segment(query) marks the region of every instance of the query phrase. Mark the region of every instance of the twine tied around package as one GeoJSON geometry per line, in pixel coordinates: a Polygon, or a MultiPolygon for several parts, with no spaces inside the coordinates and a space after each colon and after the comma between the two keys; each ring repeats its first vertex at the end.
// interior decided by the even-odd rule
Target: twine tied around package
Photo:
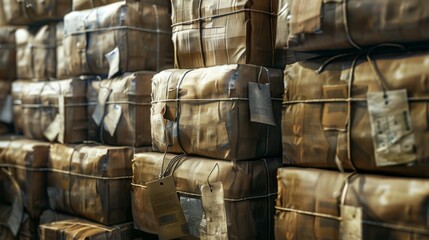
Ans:
{"type": "MultiPolygon", "coordinates": [[[[156,99],[152,98],[152,110],[153,106],[160,103],[164,105],[160,113],[163,117],[162,123],[164,132],[163,144],[165,148],[160,150],[162,151],[166,148],[171,147],[177,144],[183,154],[190,154],[185,149],[181,141],[180,121],[181,119],[181,109],[182,103],[194,103],[198,104],[202,103],[221,102],[228,102],[249,101],[249,97],[223,97],[219,98],[189,99],[182,99],[180,95],[180,91],[183,83],[186,77],[190,72],[195,71],[195,70],[187,70],[181,73],[175,86],[171,87],[176,79],[173,73],[171,71],[168,77],[166,89],[168,90],[174,87],[175,93],[175,98],[169,98],[168,91],[165,91],[164,99],[156,99]],[[175,112],[173,121],[164,117],[168,108],[167,103],[175,104],[175,112]],[[173,137],[177,141],[173,142],[173,137]]],[[[260,66],[258,73],[257,82],[259,87],[262,82],[263,77],[266,76],[268,84],[271,81],[268,68],[260,66]]],[[[267,130],[265,137],[265,146],[263,156],[266,156],[269,151],[269,137],[270,131],[267,130]]],[[[282,98],[273,98],[272,96],[271,101],[281,102],[282,98]]],[[[270,126],[265,123],[265,127],[268,129],[270,126]]],[[[238,69],[234,69],[234,73],[238,73],[238,69]]],[[[228,96],[230,96],[230,92],[228,92],[228,96]]]]}
{"type": "MultiPolygon", "coordinates": [[[[350,73],[348,74],[348,78],[346,82],[347,88],[347,98],[321,99],[293,100],[283,102],[283,105],[302,104],[300,103],[312,104],[343,103],[347,104],[346,126],[347,156],[348,161],[355,172],[357,169],[352,157],[351,145],[352,135],[351,137],[352,104],[356,102],[366,102],[367,98],[356,98],[352,96],[353,84],[355,75],[355,71],[359,60],[364,57],[371,69],[380,88],[385,94],[391,87],[386,82],[385,78],[379,70],[371,54],[376,50],[383,47],[398,49],[403,52],[406,48],[399,44],[384,43],[375,46],[368,49],[364,49],[347,53],[340,54],[329,58],[321,64],[319,68],[314,72],[321,75],[327,66],[336,60],[348,57],[353,57],[350,67],[350,73]]],[[[339,171],[345,173],[343,162],[339,159],[337,153],[335,156],[335,163],[339,171]]],[[[409,98],[409,100],[421,101],[425,100],[429,100],[429,98],[409,98]]]]}
{"type": "MultiPolygon", "coordinates": [[[[365,199],[362,199],[360,194],[352,185],[353,182],[364,177],[364,176],[354,172],[346,174],[342,173],[344,177],[344,181],[340,188],[336,193],[338,200],[339,204],[338,208],[339,208],[338,212],[340,212],[341,206],[345,206],[347,203],[346,199],[347,195],[350,190],[354,192],[354,195],[358,202],[361,207],[365,208],[365,213],[371,213],[371,209],[369,209],[369,205],[365,202],[365,199]]],[[[416,227],[410,226],[405,226],[401,224],[394,224],[382,222],[374,220],[370,220],[362,219],[362,225],[367,225],[372,226],[411,233],[416,234],[429,235],[429,229],[425,228],[416,227]]],[[[297,214],[328,219],[340,222],[343,221],[342,217],[334,215],[314,212],[305,210],[301,210],[292,208],[275,206],[275,209],[278,211],[297,213],[297,214]]]]}
{"type": "MultiPolygon", "coordinates": [[[[172,24],[171,27],[173,28],[178,26],[187,25],[191,25],[197,23],[198,25],[198,35],[199,33],[198,39],[200,51],[199,50],[202,66],[207,67],[206,61],[205,50],[203,42],[203,23],[211,21],[214,19],[224,17],[241,13],[255,13],[267,15],[271,17],[276,17],[277,15],[276,13],[255,9],[245,8],[224,13],[212,14],[213,15],[203,17],[202,10],[202,4],[203,0],[198,0],[198,14],[197,18],[172,24]]],[[[175,62],[180,66],[178,57],[177,48],[175,48],[175,62]]],[[[270,29],[273,34],[273,21],[270,21],[270,29]]],[[[273,41],[270,41],[272,52],[273,54],[274,50],[273,45],[273,41]]],[[[270,0],[270,9],[272,9],[272,3],[270,0]]],[[[274,57],[270,60],[273,61],[274,57]]]]}
{"type": "MultiPolygon", "coordinates": [[[[161,173],[158,177],[158,179],[162,178],[168,175],[172,175],[174,179],[174,172],[180,167],[183,162],[187,160],[188,155],[177,155],[169,161],[168,167],[163,171],[161,167],[161,173]]],[[[263,199],[267,199],[267,204],[272,204],[269,198],[277,196],[276,190],[270,188],[270,183],[267,186],[267,191],[265,194],[240,198],[230,198],[224,197],[225,202],[239,202],[252,200],[263,199]]],[[[201,194],[177,190],[177,193],[183,196],[187,196],[197,198],[201,198],[201,194]]],[[[269,183],[272,177],[270,174],[270,170],[268,166],[267,159],[261,159],[264,163],[267,178],[266,179],[267,183],[269,183]]],[[[146,189],[146,185],[141,184],[132,182],[131,185],[135,187],[146,189]]],[[[215,165],[218,165],[219,169],[219,174],[221,170],[218,162],[216,162],[214,166],[212,170],[213,170],[217,167],[215,165]]],[[[230,163],[232,164],[231,168],[234,169],[236,168],[234,160],[230,163]]],[[[239,170],[233,170],[234,173],[239,170]]],[[[211,177],[211,174],[207,175],[211,177]]],[[[165,160],[163,157],[163,162],[165,160]]]]}

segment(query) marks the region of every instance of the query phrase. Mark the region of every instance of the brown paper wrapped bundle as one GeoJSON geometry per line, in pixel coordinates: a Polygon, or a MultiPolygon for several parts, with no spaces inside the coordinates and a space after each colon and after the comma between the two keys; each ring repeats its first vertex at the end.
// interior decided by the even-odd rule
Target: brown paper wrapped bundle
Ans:
{"type": "MultiPolygon", "coordinates": [[[[166,174],[172,174],[175,180],[177,191],[181,199],[183,210],[191,215],[197,215],[197,208],[201,209],[201,194],[200,187],[206,183],[209,176],[211,182],[223,182],[225,205],[227,217],[229,239],[273,239],[272,233],[273,211],[273,202],[276,194],[275,171],[281,164],[281,159],[263,159],[248,161],[234,162],[185,156],[181,157],[171,154],[166,154],[164,166],[171,165],[172,172],[167,170],[166,174]],[[183,202],[192,203],[184,208],[183,202]]],[[[165,154],[159,153],[142,153],[135,155],[133,162],[133,184],[132,197],[134,222],[137,229],[150,233],[157,234],[157,227],[146,187],[147,183],[156,180],[161,172],[162,162],[165,154]]],[[[191,218],[195,220],[188,221],[188,226],[198,232],[199,226],[198,218],[191,218]]]]}
{"type": "Polygon", "coordinates": [[[65,220],[39,225],[39,240],[48,240],[67,239],[71,240],[90,239],[116,240],[119,239],[124,240],[133,239],[133,223],[131,222],[118,225],[110,226],[106,226],[79,219],[72,219],[68,220],[65,220]]]}
{"type": "Polygon", "coordinates": [[[232,1],[227,0],[217,1],[179,0],[172,2],[173,37],[175,56],[175,67],[182,68],[191,68],[206,67],[225,64],[252,64],[270,67],[273,65],[274,43],[275,32],[274,25],[274,1],[269,0],[243,1],[232,1]]]}
{"type": "Polygon", "coordinates": [[[39,24],[43,22],[49,21],[58,20],[62,19],[65,14],[71,11],[72,5],[72,0],[32,0],[34,1],[26,0],[19,1],[15,0],[0,0],[0,23],[3,25],[20,25],[39,24]]]}
{"type": "Polygon", "coordinates": [[[132,148],[126,147],[115,147],[95,145],[83,145],[71,146],[56,144],[51,147],[47,185],[49,202],[51,209],[67,212],[77,216],[83,217],[106,225],[116,224],[126,222],[131,220],[131,203],[130,194],[132,170],[131,165],[131,161],[133,157],[133,152],[132,148]]]}
{"type": "Polygon", "coordinates": [[[16,80],[16,48],[15,35],[16,27],[1,27],[0,30],[0,79],[5,80],[16,80]]]}
{"type": "Polygon", "coordinates": [[[15,31],[17,48],[16,53],[17,78],[21,80],[49,80],[56,77],[56,24],[50,24],[39,27],[35,27],[21,28],[15,31]]]}
{"type": "Polygon", "coordinates": [[[88,108],[89,124],[89,139],[112,145],[133,146],[137,147],[144,146],[151,146],[150,114],[151,98],[151,80],[155,72],[137,72],[130,74],[126,74],[123,76],[109,80],[103,80],[99,81],[95,80],[91,82],[88,88],[88,102],[90,103],[88,108]],[[97,108],[96,104],[103,104],[105,107],[104,115],[102,112],[99,117],[103,119],[99,127],[92,117],[97,108]],[[109,89],[108,97],[105,103],[98,101],[99,94],[106,89],[109,89]],[[117,118],[117,122],[113,121],[117,118]],[[113,130],[113,134],[109,133],[113,130]]]}
{"type": "Polygon", "coordinates": [[[280,0],[278,9],[276,47],[280,49],[286,48],[301,51],[329,50],[365,47],[382,43],[403,43],[429,40],[429,34],[426,30],[429,26],[429,2],[425,0],[411,0],[407,1],[397,0],[361,0],[339,1],[307,0],[280,0]]]}
{"type": "Polygon", "coordinates": [[[220,159],[235,160],[242,160],[273,156],[279,156],[281,151],[280,146],[281,137],[280,132],[281,98],[283,85],[281,71],[250,65],[226,65],[192,70],[177,69],[167,70],[154,76],[152,86],[153,97],[151,122],[153,146],[160,152],[185,153],[220,159]],[[248,87],[249,83],[269,83],[275,126],[250,121],[250,113],[248,87]]]}
{"type": "MultiPolygon", "coordinates": [[[[352,170],[371,171],[388,174],[429,177],[429,153],[427,145],[429,135],[427,118],[428,114],[427,104],[429,93],[427,86],[426,77],[429,73],[427,66],[429,59],[428,52],[392,54],[385,56],[378,56],[370,53],[367,58],[355,58],[357,64],[353,64],[353,58],[346,58],[329,61],[325,59],[306,61],[287,66],[285,70],[285,82],[284,103],[282,123],[283,158],[285,164],[298,166],[352,170]],[[411,131],[408,135],[413,137],[416,142],[406,152],[405,148],[398,152],[391,146],[392,152],[389,156],[393,159],[401,151],[415,157],[413,162],[408,165],[392,162],[390,166],[378,164],[378,160],[374,146],[375,139],[372,135],[370,116],[367,101],[367,95],[377,92],[387,93],[392,90],[406,90],[408,97],[401,103],[409,105],[411,131]],[[324,71],[316,72],[322,65],[324,71]]],[[[396,145],[396,140],[387,142],[392,145],[396,145]]],[[[397,115],[385,115],[392,118],[397,115]]],[[[391,128],[392,134],[397,130],[391,128]]]]}
{"type": "Polygon", "coordinates": [[[286,239],[290,240],[307,239],[352,239],[350,238],[340,238],[341,225],[347,223],[339,217],[346,214],[344,206],[349,206],[361,208],[362,212],[361,224],[357,223],[354,227],[362,226],[362,232],[355,232],[356,235],[362,233],[362,239],[428,239],[429,231],[427,227],[427,209],[429,193],[429,182],[425,179],[403,178],[361,174],[353,175],[324,170],[291,168],[279,168],[278,173],[278,193],[276,206],[275,229],[275,238],[281,240],[286,239]]]}
{"type": "MultiPolygon", "coordinates": [[[[13,179],[17,183],[22,199],[22,203],[29,215],[33,218],[38,218],[42,212],[47,207],[46,184],[46,172],[45,172],[48,162],[50,145],[47,143],[23,139],[6,139],[0,140],[0,169],[7,169],[13,179]]],[[[2,196],[3,201],[11,205],[19,197],[6,196],[2,196]],[[8,197],[12,199],[4,199],[4,197],[8,197]]]]}
{"type": "Polygon", "coordinates": [[[132,72],[142,70],[151,70],[158,71],[172,66],[172,59],[173,49],[171,39],[171,22],[168,8],[158,4],[142,4],[137,8],[123,2],[120,2],[88,10],[71,12],[64,17],[64,47],[70,73],[74,75],[90,74],[109,75],[109,77],[119,72],[132,72]]]}
{"type": "Polygon", "coordinates": [[[72,79],[43,82],[28,82],[24,88],[21,107],[22,115],[23,132],[25,136],[32,139],[47,140],[52,142],[57,141],[63,143],[80,143],[87,140],[88,130],[87,103],[86,98],[87,84],[85,79],[77,78],[72,79]]]}

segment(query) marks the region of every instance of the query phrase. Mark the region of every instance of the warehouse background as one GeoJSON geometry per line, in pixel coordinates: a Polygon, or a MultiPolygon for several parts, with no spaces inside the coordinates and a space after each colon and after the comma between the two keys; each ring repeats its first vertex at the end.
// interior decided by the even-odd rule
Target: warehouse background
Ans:
{"type": "Polygon", "coordinates": [[[422,0],[360,0],[338,1],[308,0],[126,0],[0,0],[0,239],[250,239],[428,239],[429,153],[426,146],[428,137],[428,47],[429,4],[422,0]]]}

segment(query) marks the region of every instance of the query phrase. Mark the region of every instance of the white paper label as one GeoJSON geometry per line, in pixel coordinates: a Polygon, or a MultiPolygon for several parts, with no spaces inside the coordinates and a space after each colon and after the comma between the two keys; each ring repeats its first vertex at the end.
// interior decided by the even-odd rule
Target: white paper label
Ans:
{"type": "Polygon", "coordinates": [[[92,115],[92,118],[97,125],[98,126],[100,126],[101,123],[105,113],[105,106],[108,99],[110,95],[111,91],[111,89],[105,88],[101,88],[98,95],[98,101],[94,111],[92,115]]]}
{"type": "Polygon", "coordinates": [[[395,90],[397,91],[379,92],[368,93],[368,107],[370,118],[372,134],[374,144],[375,156],[377,166],[386,166],[403,164],[412,162],[416,160],[415,145],[415,138],[407,99],[408,101],[406,90],[395,90]]]}
{"type": "Polygon", "coordinates": [[[224,239],[228,239],[227,224],[227,220],[225,208],[224,197],[224,193],[223,186],[222,182],[216,182],[209,185],[203,185],[201,188],[203,211],[204,211],[205,227],[201,227],[200,234],[201,239],[213,240],[224,239]]]}
{"type": "Polygon", "coordinates": [[[61,123],[61,119],[60,114],[57,114],[54,119],[50,124],[45,130],[43,134],[50,142],[54,142],[57,138],[60,132],[61,123]]]}
{"type": "Polygon", "coordinates": [[[104,128],[107,130],[111,137],[112,136],[113,136],[116,130],[121,117],[122,112],[122,108],[120,105],[114,104],[113,106],[109,107],[109,111],[107,115],[105,117],[103,121],[104,128]]]}
{"type": "Polygon", "coordinates": [[[269,83],[265,84],[261,84],[249,82],[248,88],[250,115],[251,122],[256,122],[260,123],[274,126],[276,125],[275,121],[271,102],[270,87],[269,83]]]}
{"type": "Polygon", "coordinates": [[[120,71],[120,52],[118,47],[117,47],[110,52],[104,55],[107,59],[109,64],[109,70],[108,77],[109,79],[114,76],[114,75],[120,71]]]}
{"type": "Polygon", "coordinates": [[[345,205],[341,206],[341,216],[340,235],[340,239],[347,240],[362,240],[362,208],[350,206],[346,206],[345,205]]]}

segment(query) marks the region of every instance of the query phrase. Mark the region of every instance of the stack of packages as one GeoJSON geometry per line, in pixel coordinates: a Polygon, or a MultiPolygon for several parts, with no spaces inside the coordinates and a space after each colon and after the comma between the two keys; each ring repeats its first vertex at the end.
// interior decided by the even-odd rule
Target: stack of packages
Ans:
{"type": "MultiPolygon", "coordinates": [[[[0,134],[4,135],[13,131],[12,126],[16,127],[17,132],[22,132],[23,116],[12,116],[13,100],[13,88],[28,86],[38,83],[42,83],[57,78],[56,59],[56,44],[57,25],[61,26],[60,22],[64,15],[71,10],[71,1],[56,1],[52,0],[46,1],[27,1],[1,0],[0,5],[0,117],[0,134]]],[[[49,143],[26,139],[22,137],[1,137],[0,142],[0,226],[0,239],[37,239],[37,230],[40,215],[47,206],[46,181],[46,175],[45,170],[48,164],[49,152],[49,143]]],[[[29,117],[43,119],[49,115],[29,117]]],[[[21,95],[15,91],[15,96],[21,95]]]]}
{"type": "Polygon", "coordinates": [[[428,239],[429,233],[427,222],[429,202],[429,154],[427,146],[428,134],[428,111],[427,104],[429,93],[427,80],[429,72],[429,54],[427,47],[429,19],[428,2],[421,0],[400,1],[394,0],[369,1],[363,0],[335,1],[311,0],[281,0],[279,5],[277,47],[295,50],[299,56],[317,57],[286,66],[284,80],[285,84],[282,127],[283,162],[288,166],[278,170],[278,196],[276,204],[275,233],[276,239],[428,239]]]}
{"type": "MultiPolygon", "coordinates": [[[[131,195],[132,161],[135,149],[142,151],[151,146],[150,127],[150,109],[151,79],[156,72],[173,66],[173,45],[171,41],[171,17],[168,0],[137,0],[101,2],[76,0],[72,3],[74,11],[64,16],[63,53],[69,75],[75,78],[69,84],[73,97],[60,100],[59,105],[63,107],[59,117],[60,131],[64,126],[65,132],[54,133],[59,143],[74,143],[79,145],[69,145],[55,144],[51,145],[47,181],[47,192],[50,208],[57,213],[65,213],[80,217],[72,220],[62,217],[56,217],[58,221],[46,221],[41,219],[42,224],[39,228],[39,236],[41,240],[57,239],[63,237],[74,239],[134,239],[131,205],[131,195]],[[87,140],[103,144],[86,143],[87,140]]],[[[48,125],[45,131],[50,134],[48,125]]]]}
{"type": "Polygon", "coordinates": [[[147,233],[157,234],[161,240],[189,236],[205,239],[273,239],[274,204],[276,189],[275,171],[281,164],[281,97],[283,93],[283,75],[281,70],[268,68],[273,65],[274,39],[274,4],[267,0],[247,1],[223,1],[174,0],[172,4],[172,14],[175,69],[165,70],[154,76],[152,80],[151,135],[155,152],[136,153],[133,163],[132,203],[135,228],[147,233]]]}
{"type": "MultiPolygon", "coordinates": [[[[5,237],[55,239],[63,237],[73,239],[97,238],[106,239],[132,239],[133,230],[130,195],[132,172],[131,161],[135,151],[145,151],[151,145],[150,128],[150,109],[151,79],[156,72],[173,66],[173,45],[171,41],[171,14],[169,1],[151,0],[105,1],[80,0],[6,1],[0,1],[2,24],[24,24],[28,26],[8,27],[0,33],[1,76],[10,87],[1,87],[1,102],[8,108],[0,112],[0,122],[13,123],[15,133],[25,135],[21,137],[6,137],[0,140],[0,169],[16,183],[17,192],[5,187],[0,187],[0,209],[4,205],[7,210],[1,211],[0,220],[9,231],[5,237]],[[17,195],[22,195],[22,201],[15,200],[17,195]]],[[[7,185],[4,177],[0,176],[0,186],[7,185]]],[[[5,232],[2,227],[0,237],[5,232]]]]}

